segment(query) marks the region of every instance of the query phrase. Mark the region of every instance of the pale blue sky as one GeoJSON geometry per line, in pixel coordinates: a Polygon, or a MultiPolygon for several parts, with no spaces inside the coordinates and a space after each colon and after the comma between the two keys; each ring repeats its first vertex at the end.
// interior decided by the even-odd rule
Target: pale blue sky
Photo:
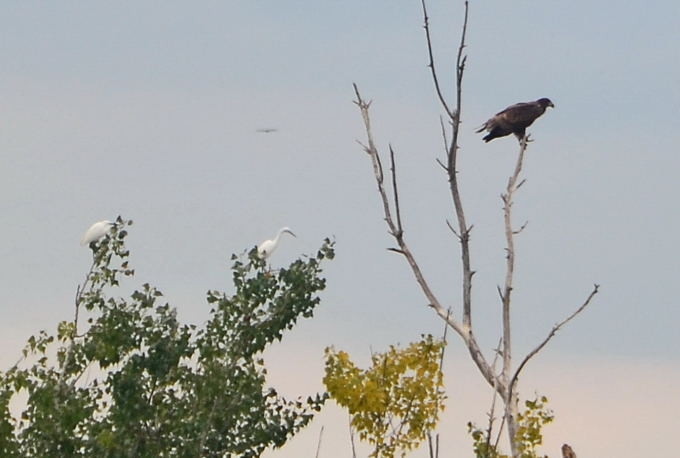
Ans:
{"type": "MultiPolygon", "coordinates": [[[[290,348],[304,343],[318,361],[324,347],[333,344],[359,354],[441,330],[401,258],[391,253],[367,157],[354,140],[365,138],[350,84],[355,81],[373,104],[374,131],[382,149],[391,141],[397,152],[407,237],[441,298],[456,308],[460,294],[457,244],[444,224],[451,216],[445,178],[434,159],[442,156],[437,105],[429,78],[419,1],[300,1],[2,3],[0,10],[0,204],[4,216],[0,246],[0,334],[6,361],[13,361],[27,335],[71,317],[74,291],[89,265],[89,253],[77,245],[81,234],[92,222],[120,214],[135,221],[129,241],[138,275],[131,287],[148,281],[160,287],[185,319],[199,323],[206,315],[205,290],[228,287],[228,255],[248,249],[286,224],[296,232],[273,257],[276,264],[315,250],[325,236],[336,236],[338,258],[327,266],[328,289],[315,319],[303,323],[289,337],[290,348]],[[259,127],[277,127],[279,132],[268,135],[254,133],[259,127]]],[[[680,4],[673,1],[616,3],[537,1],[471,2],[461,144],[461,181],[473,234],[477,332],[489,352],[498,338],[496,285],[503,279],[503,239],[499,196],[515,159],[516,143],[508,137],[485,145],[474,131],[485,119],[511,103],[549,96],[557,106],[530,128],[535,140],[527,156],[526,183],[516,199],[517,222],[530,221],[519,240],[515,311],[517,352],[529,350],[555,323],[583,301],[595,281],[603,287],[591,308],[560,334],[533,363],[535,370],[581,360],[680,366],[679,307],[674,287],[680,270],[678,193],[680,89],[680,4]]],[[[449,94],[463,3],[434,1],[429,6],[440,72],[449,94]]],[[[523,388],[527,394],[542,387],[525,378],[523,388]]],[[[671,456],[670,438],[656,456],[671,456]]],[[[578,413],[561,411],[565,422],[578,413]]]]}

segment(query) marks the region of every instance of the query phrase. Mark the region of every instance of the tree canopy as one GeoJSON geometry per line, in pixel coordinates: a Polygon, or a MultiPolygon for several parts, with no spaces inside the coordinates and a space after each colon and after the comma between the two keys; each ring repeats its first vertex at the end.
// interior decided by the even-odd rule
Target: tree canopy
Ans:
{"type": "Polygon", "coordinates": [[[209,291],[206,298],[210,306],[208,322],[201,326],[179,322],[175,308],[163,302],[163,293],[147,283],[126,298],[111,296],[123,278],[135,275],[129,264],[125,241],[131,221],[119,217],[109,234],[93,247],[93,264],[77,294],[74,320],[60,322],[55,335],[43,331],[29,339],[20,362],[0,375],[0,457],[256,457],[268,447],[278,447],[309,422],[327,398],[324,393],[288,400],[267,384],[262,352],[302,317],[311,317],[320,300],[319,294],[326,286],[321,274],[321,261],[334,258],[333,243],[326,238],[316,255],[300,259],[279,270],[272,270],[254,249],[240,256],[232,256],[233,292],[209,291]],[[87,315],[85,327],[79,321],[79,315],[87,315]]]}

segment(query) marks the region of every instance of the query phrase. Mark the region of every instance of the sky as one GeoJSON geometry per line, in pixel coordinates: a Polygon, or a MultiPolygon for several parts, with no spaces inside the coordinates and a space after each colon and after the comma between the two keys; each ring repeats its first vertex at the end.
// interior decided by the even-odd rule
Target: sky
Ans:
{"type": "MultiPolygon", "coordinates": [[[[3,216],[0,245],[0,368],[15,362],[27,337],[72,317],[74,293],[89,267],[91,254],[77,243],[91,223],[121,215],[134,221],[128,240],[137,274],[129,288],[149,282],[160,288],[184,320],[198,324],[207,317],[206,290],[230,288],[229,259],[290,225],[299,237],[285,239],[271,261],[281,265],[318,248],[325,237],[335,238],[337,258],[324,267],[328,285],[314,319],[303,321],[267,354],[272,382],[291,397],[322,389],[323,348],[331,345],[349,351],[360,363],[391,344],[407,344],[425,333],[441,334],[444,324],[430,311],[404,260],[392,252],[368,158],[357,142],[366,139],[351,84],[355,82],[371,105],[375,139],[383,153],[391,143],[396,153],[406,238],[441,301],[460,310],[460,268],[458,244],[445,225],[453,216],[446,178],[435,160],[443,157],[437,102],[428,70],[420,1],[256,1],[244,2],[3,2],[0,7],[0,204],[3,216]],[[275,134],[256,133],[259,128],[277,128],[275,134]]],[[[680,89],[680,3],[669,1],[619,3],[492,0],[470,3],[460,145],[460,182],[472,235],[475,331],[485,352],[490,355],[499,333],[497,286],[504,280],[504,244],[500,196],[516,159],[517,143],[510,137],[485,144],[474,130],[489,117],[512,103],[549,97],[556,105],[530,128],[533,139],[514,208],[517,224],[529,223],[518,239],[513,311],[515,354],[526,354],[563,318],[581,304],[596,282],[602,288],[590,307],[559,334],[529,365],[520,385],[521,395],[547,394],[557,418],[546,430],[544,453],[557,457],[562,442],[570,442],[579,456],[675,457],[680,395],[676,382],[680,376],[680,310],[675,286],[680,269],[678,192],[680,89]]],[[[445,365],[449,399],[440,430],[446,455],[473,456],[464,424],[484,421],[491,395],[457,339],[451,338],[445,365]]],[[[346,414],[330,403],[320,416],[285,448],[267,453],[273,458],[315,454],[322,427],[321,458],[349,457],[346,414]]],[[[453,73],[463,9],[461,1],[438,1],[428,3],[439,75],[448,98],[453,94],[453,73]]]]}

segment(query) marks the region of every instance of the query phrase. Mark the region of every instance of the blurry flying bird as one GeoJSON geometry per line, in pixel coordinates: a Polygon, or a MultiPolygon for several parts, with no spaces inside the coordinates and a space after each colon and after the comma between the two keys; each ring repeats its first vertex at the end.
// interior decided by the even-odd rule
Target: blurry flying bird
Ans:
{"type": "Polygon", "coordinates": [[[278,129],[274,128],[259,128],[255,131],[258,133],[273,133],[278,131],[278,129]]]}
{"type": "Polygon", "coordinates": [[[95,223],[85,232],[80,242],[80,246],[84,246],[88,245],[91,249],[95,249],[95,244],[106,235],[108,234],[111,229],[114,225],[114,223],[108,220],[104,220],[95,223]]]}
{"type": "Polygon", "coordinates": [[[297,236],[287,227],[284,227],[279,230],[274,239],[270,239],[264,241],[258,245],[257,249],[259,256],[265,259],[269,258],[278,246],[280,238],[283,233],[287,233],[295,237],[297,236]]]}

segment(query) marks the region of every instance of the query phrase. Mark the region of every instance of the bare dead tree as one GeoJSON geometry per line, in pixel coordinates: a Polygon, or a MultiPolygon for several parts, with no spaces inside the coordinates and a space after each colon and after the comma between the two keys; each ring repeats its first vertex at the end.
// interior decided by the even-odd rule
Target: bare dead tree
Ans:
{"type": "Polygon", "coordinates": [[[403,256],[411,270],[430,307],[461,338],[478,370],[502,401],[504,406],[502,425],[506,425],[512,456],[516,458],[519,454],[516,441],[518,426],[518,405],[517,382],[520,374],[530,359],[543,349],[561,328],[584,310],[598,291],[599,286],[595,285],[585,301],[568,317],[554,326],[545,339],[525,356],[515,369],[512,362],[511,318],[511,302],[515,272],[515,238],[526,228],[526,223],[516,229],[513,223],[512,212],[515,194],[525,182],[521,175],[529,139],[528,135],[521,139],[517,161],[502,196],[504,226],[506,246],[506,267],[503,287],[498,287],[502,308],[502,327],[501,344],[495,355],[500,355],[501,365],[500,371],[496,371],[496,357],[491,363],[481,350],[473,332],[472,280],[475,273],[471,266],[470,236],[473,226],[467,223],[460,187],[458,161],[462,100],[462,85],[467,57],[465,53],[469,6],[465,0],[462,29],[455,64],[455,99],[449,103],[443,92],[435,62],[426,2],[421,0],[428,57],[428,63],[435,91],[445,116],[440,121],[446,154],[445,162],[437,158],[437,163],[444,169],[449,185],[455,219],[455,223],[446,222],[460,244],[462,271],[462,315],[458,317],[440,301],[425,277],[415,256],[407,243],[401,216],[394,149],[389,145],[390,174],[386,185],[381,156],[374,139],[371,127],[370,110],[371,102],[362,97],[356,84],[353,85],[356,98],[355,102],[362,115],[366,136],[366,143],[359,143],[370,157],[388,231],[397,246],[389,249],[403,256]]]}

